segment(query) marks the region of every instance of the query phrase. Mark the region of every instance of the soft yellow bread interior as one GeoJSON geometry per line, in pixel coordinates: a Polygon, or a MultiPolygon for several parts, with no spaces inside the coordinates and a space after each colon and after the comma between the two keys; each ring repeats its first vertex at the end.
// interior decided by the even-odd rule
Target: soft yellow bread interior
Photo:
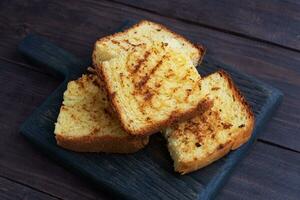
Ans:
{"type": "Polygon", "coordinates": [[[179,51],[188,56],[192,61],[195,66],[196,66],[203,56],[204,50],[202,46],[198,45],[199,46],[194,45],[183,37],[174,33],[163,26],[159,24],[145,20],[122,32],[102,38],[96,42],[94,49],[93,58],[93,64],[100,64],[103,60],[108,60],[121,54],[130,51],[131,48],[140,45],[151,44],[154,42],[162,42],[179,51]]]}
{"type": "Polygon", "coordinates": [[[149,138],[135,138],[124,132],[120,125],[119,121],[110,114],[109,109],[110,109],[105,92],[100,88],[97,75],[84,75],[76,81],[70,81],[64,94],[64,98],[55,127],[55,132],[58,142],[70,149],[80,151],[105,151],[123,153],[137,150],[137,148],[142,148],[147,142],[149,138]],[[121,144],[120,143],[129,148],[122,148],[116,147],[121,144]]]}
{"type": "Polygon", "coordinates": [[[152,133],[167,125],[172,121],[185,115],[192,114],[199,106],[201,99],[200,77],[190,58],[181,52],[171,47],[167,43],[159,42],[154,42],[150,45],[146,44],[142,44],[131,48],[131,50],[120,54],[116,57],[103,62],[97,69],[104,81],[111,97],[112,104],[120,118],[122,124],[126,131],[132,134],[145,134],[152,133]]]}
{"type": "Polygon", "coordinates": [[[112,135],[118,137],[126,136],[127,135],[120,127],[119,123],[109,115],[107,110],[109,105],[105,94],[101,90],[98,85],[95,75],[84,75],[78,80],[69,82],[67,89],[64,94],[64,99],[55,129],[55,134],[62,134],[65,136],[80,137],[92,134],[99,135],[112,135]]]}
{"type": "Polygon", "coordinates": [[[251,135],[254,122],[254,118],[252,113],[244,99],[235,87],[229,76],[223,72],[218,72],[202,79],[201,84],[201,91],[205,97],[213,100],[213,106],[202,115],[197,116],[187,121],[175,125],[167,129],[164,133],[165,138],[167,139],[169,151],[174,162],[174,166],[175,170],[183,174],[196,170],[207,165],[223,156],[229,151],[237,148],[248,140],[251,135]]]}

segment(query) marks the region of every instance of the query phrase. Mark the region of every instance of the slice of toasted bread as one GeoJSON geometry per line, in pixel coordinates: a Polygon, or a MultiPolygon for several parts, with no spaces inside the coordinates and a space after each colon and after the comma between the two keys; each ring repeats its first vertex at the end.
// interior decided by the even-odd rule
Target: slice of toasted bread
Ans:
{"type": "Polygon", "coordinates": [[[254,116],[250,108],[243,97],[235,86],[228,74],[223,71],[219,71],[202,79],[201,84],[202,91],[205,96],[213,101],[213,106],[202,114],[182,123],[177,124],[167,129],[164,133],[164,135],[168,142],[168,148],[171,156],[174,161],[174,170],[183,174],[193,171],[208,165],[228,153],[229,151],[237,148],[247,141],[250,137],[254,126],[254,116]]]}
{"type": "Polygon", "coordinates": [[[106,98],[106,95],[103,90],[99,87],[98,78],[96,75],[84,75],[77,80],[69,82],[67,89],[64,94],[64,100],[55,127],[55,132],[57,143],[58,145],[70,150],[81,152],[96,152],[119,153],[133,153],[144,147],[148,142],[148,137],[135,137],[129,135],[121,129],[119,121],[111,115],[108,110],[109,108],[109,104],[106,98]]]}
{"type": "Polygon", "coordinates": [[[124,129],[130,134],[135,135],[145,135],[154,133],[176,121],[184,120],[193,117],[198,111],[202,109],[202,98],[200,98],[201,92],[200,84],[201,78],[189,57],[177,49],[174,49],[165,43],[161,42],[154,42],[150,45],[146,44],[142,44],[131,48],[131,50],[120,54],[116,57],[102,62],[96,69],[97,72],[103,81],[112,105],[116,112],[124,129]]]}
{"type": "Polygon", "coordinates": [[[150,44],[154,42],[162,42],[172,47],[181,51],[190,58],[195,66],[201,61],[205,51],[201,45],[195,45],[190,42],[182,36],[179,35],[173,32],[162,25],[149,21],[144,20],[126,30],[103,38],[99,39],[95,44],[93,55],[93,64],[100,64],[102,61],[110,59],[117,56],[122,53],[130,51],[131,48],[140,45],[150,44]]]}

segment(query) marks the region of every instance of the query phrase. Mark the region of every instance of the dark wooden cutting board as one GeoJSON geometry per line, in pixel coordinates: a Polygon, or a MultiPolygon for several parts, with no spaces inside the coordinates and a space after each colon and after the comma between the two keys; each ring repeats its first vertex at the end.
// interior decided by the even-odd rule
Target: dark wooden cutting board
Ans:
{"type": "Polygon", "coordinates": [[[128,155],[109,154],[101,153],[77,153],[65,150],[57,146],[54,136],[54,124],[57,118],[63,97],[68,81],[76,79],[84,73],[91,60],[84,62],[78,59],[73,55],[58,47],[46,39],[36,35],[29,35],[19,44],[19,52],[35,64],[42,65],[54,75],[63,77],[64,79],[62,83],[32,115],[24,122],[19,131],[45,153],[59,162],[68,168],[94,182],[98,186],[109,190],[122,199],[134,199],[138,200],[145,199],[210,199],[214,198],[218,191],[223,185],[236,165],[246,154],[271,115],[278,105],[283,95],[280,91],[254,78],[240,72],[233,67],[229,66],[221,65],[212,61],[205,60],[199,67],[199,72],[204,76],[220,69],[226,70],[231,76],[252,107],[256,118],[255,126],[253,134],[249,142],[218,161],[198,171],[182,176],[174,172],[172,166],[172,161],[167,150],[164,139],[158,134],[151,136],[150,144],[144,149],[134,154],[128,155]]]}

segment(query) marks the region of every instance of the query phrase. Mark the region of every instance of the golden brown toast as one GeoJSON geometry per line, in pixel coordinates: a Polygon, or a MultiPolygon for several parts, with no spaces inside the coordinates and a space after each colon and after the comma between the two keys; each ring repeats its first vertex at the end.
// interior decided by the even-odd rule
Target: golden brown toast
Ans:
{"type": "Polygon", "coordinates": [[[250,108],[241,94],[235,86],[229,75],[223,71],[219,71],[202,79],[201,84],[201,90],[204,96],[212,100],[213,102],[213,106],[202,114],[195,117],[187,121],[172,126],[165,131],[164,135],[168,142],[168,148],[171,156],[174,161],[174,165],[175,171],[185,174],[198,169],[204,167],[220,158],[229,152],[229,151],[237,148],[243,144],[250,138],[254,124],[254,116],[250,108]]]}
{"type": "Polygon", "coordinates": [[[122,126],[129,134],[136,135],[147,135],[159,131],[161,128],[169,126],[173,122],[185,119],[194,116],[201,108],[202,99],[200,98],[201,94],[200,82],[201,78],[192,62],[186,55],[167,46],[163,43],[154,43],[152,46],[142,45],[136,47],[130,52],[122,54],[115,58],[103,62],[96,69],[103,81],[111,102],[112,106],[115,110],[120,120],[122,126]]]}
{"type": "Polygon", "coordinates": [[[198,47],[160,25],[147,21],[142,22],[123,32],[112,35],[99,40],[95,45],[93,56],[94,67],[104,83],[104,87],[109,95],[111,103],[125,131],[133,135],[148,135],[154,133],[176,121],[187,119],[195,115],[198,111],[202,109],[201,105],[200,90],[199,83],[201,78],[195,67],[204,54],[203,48],[198,47]]]}
{"type": "Polygon", "coordinates": [[[133,153],[144,147],[148,142],[148,137],[135,137],[129,135],[121,129],[119,121],[109,113],[109,104],[107,100],[105,92],[99,87],[98,78],[96,75],[84,75],[77,80],[69,82],[67,89],[64,94],[64,100],[55,127],[55,132],[57,143],[58,145],[70,150],[81,152],[96,152],[119,153],[133,153]]]}
{"type": "Polygon", "coordinates": [[[121,32],[101,38],[95,44],[93,54],[93,63],[97,65],[97,64],[101,64],[102,61],[110,59],[117,56],[122,53],[130,51],[131,48],[142,44],[147,45],[151,44],[154,42],[160,43],[164,43],[168,45],[174,49],[181,51],[190,58],[195,66],[201,61],[205,52],[203,46],[193,44],[182,36],[175,33],[164,26],[147,20],[143,20],[130,28],[121,32]]]}

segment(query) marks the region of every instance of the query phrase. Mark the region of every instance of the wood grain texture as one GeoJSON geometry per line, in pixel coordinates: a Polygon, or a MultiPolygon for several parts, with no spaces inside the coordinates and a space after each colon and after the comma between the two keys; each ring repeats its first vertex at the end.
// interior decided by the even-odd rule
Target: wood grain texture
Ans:
{"type": "Polygon", "coordinates": [[[126,19],[150,19],[166,25],[175,31],[184,35],[188,38],[207,47],[207,51],[206,58],[215,60],[229,65],[236,66],[240,70],[257,77],[280,89],[286,94],[283,103],[264,133],[259,138],[300,152],[300,136],[296,130],[299,129],[300,111],[300,93],[298,92],[300,85],[300,54],[296,52],[284,49],[268,44],[239,37],[172,19],[131,8],[114,3],[103,1],[99,2],[89,1],[71,1],[74,3],[66,3],[51,1],[46,1],[38,1],[33,4],[28,1],[4,1],[6,6],[0,8],[0,20],[10,25],[4,27],[0,32],[2,39],[0,42],[0,54],[9,59],[13,59],[21,62],[25,62],[15,51],[18,42],[29,32],[38,33],[48,37],[53,41],[59,45],[80,57],[89,57],[95,40],[99,37],[103,36],[112,31],[122,23],[126,19]],[[6,18],[11,13],[20,13],[6,18]],[[22,8],[22,13],[18,12],[18,8],[22,8]],[[19,34],[15,34],[20,26],[19,34]],[[27,27],[25,29],[22,24],[27,27]]]}
{"type": "Polygon", "coordinates": [[[247,0],[242,2],[238,0],[201,0],[203,1],[195,0],[188,1],[182,0],[164,0],[157,2],[158,1],[136,0],[114,0],[120,3],[143,9],[166,16],[174,18],[181,19],[220,30],[226,32],[230,32],[235,34],[263,40],[299,51],[300,49],[300,5],[299,1],[292,0],[286,1],[266,0],[262,1],[258,0],[247,0]]]}
{"type": "Polygon", "coordinates": [[[6,62],[0,61],[0,105],[1,109],[0,116],[0,127],[1,131],[0,148],[0,176],[7,177],[42,191],[50,193],[62,199],[81,199],[98,199],[107,196],[104,192],[98,192],[102,189],[96,189],[86,181],[69,172],[51,160],[31,145],[28,142],[19,132],[19,126],[30,114],[37,106],[41,104],[50,93],[57,87],[59,82],[50,76],[37,72],[12,64],[6,62]]]}
{"type": "MultiPolygon", "coordinates": [[[[297,131],[299,127],[299,70],[299,54],[294,52],[239,37],[233,36],[197,26],[191,25],[164,17],[104,1],[100,2],[84,1],[68,1],[64,3],[49,1],[12,1],[2,0],[0,4],[0,56],[4,59],[9,59],[9,62],[18,63],[17,65],[1,62],[2,69],[10,70],[4,75],[10,77],[4,82],[1,75],[1,92],[5,91],[1,97],[0,104],[6,111],[0,114],[1,133],[3,137],[0,138],[1,148],[9,151],[0,150],[0,174],[18,180],[35,188],[46,191],[65,199],[100,199],[104,196],[102,190],[94,188],[89,184],[59,166],[32,147],[25,139],[18,134],[17,130],[20,124],[32,110],[42,102],[58,84],[57,80],[34,71],[44,72],[43,68],[25,64],[24,60],[16,51],[17,44],[27,33],[36,32],[46,36],[56,43],[81,57],[88,57],[95,39],[112,31],[125,19],[132,18],[138,19],[147,18],[155,20],[165,24],[200,43],[204,41],[208,49],[209,56],[227,64],[239,66],[240,70],[256,75],[274,85],[281,88],[286,94],[282,107],[269,124],[267,130],[260,138],[294,149],[299,149],[299,135],[297,131]],[[19,83],[16,87],[13,82],[20,79],[19,83]],[[20,96],[18,91],[23,91],[20,96]],[[44,86],[50,82],[50,86],[44,86]]],[[[274,147],[275,151],[270,151],[268,156],[261,157],[267,147],[263,143],[261,149],[254,148],[245,161],[253,154],[257,154],[251,162],[247,162],[242,169],[238,168],[228,184],[220,195],[220,199],[241,199],[235,191],[243,191],[245,200],[253,197],[265,199],[271,195],[276,199],[274,194],[291,194],[289,199],[295,199],[299,196],[295,188],[285,187],[289,182],[293,183],[293,177],[299,177],[297,171],[286,163],[282,163],[283,158],[289,159],[283,162],[297,161],[298,156],[287,151],[283,155],[281,149],[274,147]],[[259,177],[271,178],[263,175],[270,173],[272,169],[271,177],[274,181],[274,185],[259,177]],[[275,177],[288,172],[293,174],[279,178],[284,182],[276,182],[275,177]],[[259,163],[259,175],[255,175],[257,162],[259,163]]]]}
{"type": "Polygon", "coordinates": [[[274,88],[264,83],[244,74],[237,72],[233,67],[210,63],[205,61],[200,67],[202,74],[210,73],[222,69],[229,73],[234,80],[237,86],[245,96],[253,109],[255,116],[255,126],[250,140],[240,148],[232,152],[223,158],[202,170],[183,176],[174,173],[172,169],[172,163],[168,154],[164,140],[159,140],[159,134],[152,137],[152,143],[144,149],[135,154],[127,155],[75,153],[67,151],[57,146],[53,133],[56,120],[61,105],[63,93],[66,89],[67,81],[80,77],[85,72],[85,68],[81,67],[82,63],[69,53],[51,43],[45,38],[31,35],[25,38],[20,44],[18,50],[24,55],[37,64],[43,63],[49,70],[60,71],[65,75],[65,80],[21,126],[20,131],[30,141],[51,157],[78,173],[92,180],[98,185],[106,188],[120,196],[120,198],[133,199],[188,199],[212,199],[230,175],[231,171],[244,156],[254,142],[259,133],[267,122],[271,115],[276,109],[282,96],[281,92],[274,88]],[[156,157],[157,154],[166,156],[156,157]]]}
{"type": "Polygon", "coordinates": [[[296,200],[300,195],[299,183],[300,177],[300,154],[262,143],[258,141],[247,157],[240,163],[230,179],[223,189],[219,194],[217,199],[253,199],[262,200],[266,199],[279,200],[285,199],[286,200],[296,200]]]}
{"type": "Polygon", "coordinates": [[[25,186],[4,178],[0,177],[0,199],[3,200],[14,200],[18,199],[27,200],[33,199],[38,200],[58,200],[58,198],[52,196],[45,193],[40,192],[25,186]]]}
{"type": "MultiPolygon", "coordinates": [[[[1,76],[0,80],[3,80],[1,91],[6,91],[0,99],[4,100],[0,103],[6,102],[6,107],[12,107],[4,113],[5,118],[1,118],[1,124],[6,128],[4,133],[8,133],[3,138],[1,146],[7,150],[1,155],[2,161],[0,171],[5,175],[27,184],[31,184],[33,187],[50,192],[55,195],[69,199],[97,199],[104,195],[90,189],[90,185],[86,183],[80,183],[80,178],[72,176],[68,171],[63,169],[55,164],[34,148],[18,134],[17,129],[19,125],[33,109],[41,103],[45,97],[49,95],[53,89],[57,86],[58,81],[48,76],[35,72],[30,71],[21,67],[0,61],[1,65],[1,76]],[[19,95],[21,100],[31,98],[24,103],[12,100],[19,95]],[[87,197],[77,193],[78,191],[87,193],[91,197],[87,197]],[[7,80],[16,80],[16,84],[7,80]],[[21,113],[17,117],[13,113],[21,113]],[[17,88],[12,90],[13,86],[17,88]],[[76,188],[76,193],[73,192],[76,188]]],[[[241,181],[245,182],[244,192],[251,193],[253,185],[243,179],[234,177],[234,184],[239,185],[241,181]]],[[[254,158],[254,162],[257,158],[263,165],[267,165],[271,160],[282,159],[272,153],[271,159],[262,159],[258,156],[254,158]]],[[[263,154],[264,148],[259,151],[255,149],[251,151],[250,156],[255,152],[256,155],[263,154]]],[[[278,174],[283,173],[286,168],[276,168],[275,171],[278,174]]],[[[252,181],[262,186],[261,179],[256,179],[252,181]]],[[[261,168],[263,175],[270,169],[266,168],[261,168]]],[[[240,174],[246,173],[244,169],[240,171],[238,166],[238,170],[240,174]]],[[[272,191],[272,186],[265,191],[272,191]]],[[[296,160],[293,155],[290,159],[296,160]]],[[[225,185],[225,191],[227,196],[227,190],[225,185]]],[[[279,183],[278,188],[283,186],[279,183]]],[[[251,166],[255,169],[255,164],[251,166]]],[[[159,156],[168,156],[166,155],[156,155],[159,156]]],[[[250,177],[245,177],[246,180],[250,177]]],[[[297,173],[293,171],[290,173],[297,173]]],[[[249,199],[252,198],[250,194],[249,199]]],[[[0,152],[4,152],[2,149],[0,152]]]]}

